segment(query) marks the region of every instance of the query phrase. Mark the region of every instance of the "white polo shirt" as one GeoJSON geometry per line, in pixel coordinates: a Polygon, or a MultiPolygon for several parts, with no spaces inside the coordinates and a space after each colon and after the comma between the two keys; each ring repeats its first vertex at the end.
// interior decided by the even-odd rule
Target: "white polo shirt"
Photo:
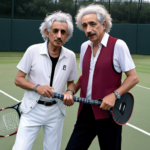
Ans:
{"type": "MultiPolygon", "coordinates": [[[[135,68],[135,66],[131,56],[128,48],[126,44],[123,40],[118,39],[115,44],[114,50],[113,61],[114,67],[115,69],[118,73],[123,72],[129,71],[135,68]]],[[[86,52],[88,45],[92,46],[91,47],[92,53],[91,55],[90,70],[88,84],[86,96],[86,98],[91,99],[92,86],[93,76],[94,71],[96,62],[101,51],[102,45],[106,47],[107,47],[108,37],[109,39],[109,34],[107,33],[105,33],[103,38],[101,42],[99,44],[99,48],[97,52],[95,58],[93,55],[93,42],[92,42],[89,40],[85,42],[81,45],[80,57],[80,61],[79,66],[80,70],[82,70],[82,64],[85,52],[86,52]]]]}
{"type": "MultiPolygon", "coordinates": [[[[47,40],[45,43],[33,45],[28,48],[23,57],[17,66],[17,68],[27,74],[28,74],[28,80],[33,83],[35,84],[46,85],[50,85],[51,74],[52,70],[52,63],[48,53],[47,46],[47,40]]],[[[76,63],[76,58],[74,52],[73,52],[62,46],[60,55],[57,63],[55,69],[53,80],[53,84],[54,92],[61,93],[65,92],[65,88],[67,81],[71,81],[77,78],[78,78],[78,73],[76,63]]],[[[24,94],[24,96],[22,100],[21,108],[24,113],[28,113],[37,103],[40,98],[41,95],[33,91],[26,90],[24,94]]],[[[61,100],[58,100],[58,104],[63,114],[66,115],[65,106],[61,100]]]]}

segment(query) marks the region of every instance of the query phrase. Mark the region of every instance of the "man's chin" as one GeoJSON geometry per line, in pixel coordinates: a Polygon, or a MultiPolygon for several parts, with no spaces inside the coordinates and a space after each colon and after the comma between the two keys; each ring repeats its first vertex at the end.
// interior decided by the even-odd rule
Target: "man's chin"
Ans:
{"type": "Polygon", "coordinates": [[[54,46],[57,47],[61,47],[62,45],[62,43],[55,43],[54,46]]]}
{"type": "Polygon", "coordinates": [[[96,41],[95,38],[87,38],[92,42],[96,41]]]}
{"type": "Polygon", "coordinates": [[[89,36],[88,39],[93,42],[97,39],[93,36],[89,36]]]}

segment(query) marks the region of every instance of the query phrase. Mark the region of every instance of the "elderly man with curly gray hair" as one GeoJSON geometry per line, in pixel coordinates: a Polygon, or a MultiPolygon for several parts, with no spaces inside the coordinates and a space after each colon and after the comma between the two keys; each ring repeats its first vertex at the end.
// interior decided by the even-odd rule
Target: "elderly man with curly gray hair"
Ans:
{"type": "Polygon", "coordinates": [[[97,99],[103,99],[101,106],[93,106],[80,103],[78,114],[78,118],[73,131],[72,135],[68,144],[66,150],[87,150],[89,147],[93,139],[98,136],[99,145],[101,150],[121,150],[121,140],[122,126],[113,123],[109,117],[107,110],[111,109],[114,106],[116,99],[120,99],[121,95],[129,91],[138,81],[137,74],[135,70],[135,66],[130,54],[129,50],[125,42],[119,39],[114,38],[108,34],[112,26],[111,18],[104,6],[92,4],[84,8],[83,5],[79,10],[76,17],[76,22],[77,26],[80,30],[84,31],[89,40],[83,43],[81,47],[79,68],[82,70],[82,75],[79,79],[77,83],[77,89],[81,88],[80,96],[84,98],[96,100],[97,99]],[[122,84],[121,83],[122,72],[126,73],[126,78],[122,84]]]}
{"type": "Polygon", "coordinates": [[[74,79],[78,78],[78,73],[76,63],[76,58],[74,53],[70,50],[62,46],[66,41],[70,39],[73,33],[73,28],[72,17],[68,14],[59,11],[47,16],[43,22],[40,27],[40,31],[45,42],[40,44],[36,44],[29,47],[25,53],[23,57],[17,66],[19,70],[17,75],[15,79],[15,84],[20,87],[26,90],[22,100],[21,108],[22,114],[18,131],[15,143],[12,150],[31,150],[34,142],[41,127],[43,125],[44,139],[43,150],[60,150],[64,117],[66,113],[65,109],[65,105],[72,106],[74,103],[72,96],[75,90],[74,79]],[[64,101],[56,100],[52,97],[54,96],[53,92],[64,93],[64,101]],[[67,91],[65,92],[66,83],[67,85],[67,91]],[[25,79],[26,75],[28,75],[28,79],[25,79]]]}

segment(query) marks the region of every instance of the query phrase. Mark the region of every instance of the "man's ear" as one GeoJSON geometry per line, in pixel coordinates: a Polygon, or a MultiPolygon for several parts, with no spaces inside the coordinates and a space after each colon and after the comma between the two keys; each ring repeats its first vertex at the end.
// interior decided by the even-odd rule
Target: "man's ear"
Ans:
{"type": "Polygon", "coordinates": [[[67,34],[65,39],[65,43],[67,39],[70,34],[67,34]]]}
{"type": "Polygon", "coordinates": [[[44,30],[47,37],[48,37],[49,31],[48,33],[47,29],[44,30]]]}
{"type": "Polygon", "coordinates": [[[105,19],[103,23],[104,30],[105,30],[107,22],[105,19]]]}
{"type": "Polygon", "coordinates": [[[67,39],[68,37],[68,36],[71,34],[67,34],[67,39]]]}

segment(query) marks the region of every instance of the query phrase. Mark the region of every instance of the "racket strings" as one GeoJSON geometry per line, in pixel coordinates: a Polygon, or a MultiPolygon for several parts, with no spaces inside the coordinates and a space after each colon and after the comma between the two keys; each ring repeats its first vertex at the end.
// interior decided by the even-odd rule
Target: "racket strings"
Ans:
{"type": "Polygon", "coordinates": [[[18,120],[19,122],[18,117],[18,113],[17,115],[14,111],[14,113],[11,113],[3,116],[3,118],[5,125],[8,130],[11,129],[17,128],[19,124],[18,120]]]}
{"type": "Polygon", "coordinates": [[[10,111],[12,112],[6,113],[6,112],[4,109],[3,111],[5,111],[5,113],[3,112],[3,116],[1,113],[0,119],[1,117],[0,122],[0,135],[5,135],[10,134],[14,132],[18,129],[19,123],[19,116],[17,112],[15,111],[17,110],[10,111]]]}

